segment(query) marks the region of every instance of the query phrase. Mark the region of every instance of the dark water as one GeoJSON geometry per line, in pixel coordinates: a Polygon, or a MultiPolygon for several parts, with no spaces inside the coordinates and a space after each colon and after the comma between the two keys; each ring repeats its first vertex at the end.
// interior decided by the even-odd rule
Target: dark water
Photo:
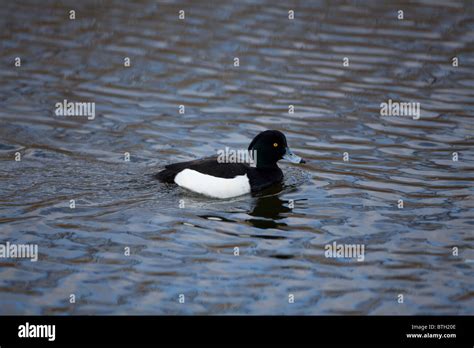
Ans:
{"type": "Polygon", "coordinates": [[[365,2],[300,1],[287,3],[270,1],[106,2],[2,1],[0,8],[0,242],[38,244],[39,260],[2,259],[0,263],[0,314],[474,314],[474,199],[474,10],[473,1],[365,2]],[[281,162],[286,183],[255,197],[245,196],[227,200],[205,198],[154,181],[151,175],[168,163],[211,155],[223,147],[246,148],[251,138],[264,129],[282,129],[294,151],[309,160],[303,167],[281,162]],[[421,103],[421,118],[380,116],[380,104],[388,99],[421,103]],[[96,119],[55,116],[55,104],[64,100],[96,103],[96,119]],[[325,258],[324,245],[335,242],[365,245],[365,260],[325,258]],[[76,10],[76,20],[68,19],[70,8],[76,10]],[[21,57],[21,67],[14,67],[14,57],[21,57]],[[295,20],[288,20],[289,9],[295,10],[295,20]],[[177,18],[180,9],[185,10],[185,21],[177,18]],[[124,67],[124,57],[131,58],[131,67],[124,67]],[[76,294],[76,304],[69,304],[70,294],[76,294]],[[13,159],[17,151],[23,156],[19,163],[13,159]],[[399,9],[404,11],[403,21],[396,18],[399,9]],[[240,58],[240,67],[233,67],[234,57],[240,58]],[[185,294],[185,304],[178,303],[179,294],[185,294]],[[451,65],[454,56],[459,58],[459,67],[451,65]],[[131,154],[130,162],[123,161],[125,151],[131,154]],[[399,293],[405,295],[403,304],[397,303],[399,293]],[[178,113],[178,105],[185,105],[185,114],[178,113]],[[295,106],[295,114],[288,114],[288,105],[295,106]],[[295,303],[288,303],[288,294],[295,295],[295,303]],[[404,209],[397,208],[398,199],[404,200],[404,209]],[[452,161],[452,152],[458,152],[459,161],[452,161]],[[349,57],[349,67],[342,66],[344,57],[349,57]],[[68,207],[71,199],[76,200],[76,209],[68,207]],[[234,247],[240,247],[240,256],[234,256],[234,247]],[[342,160],[346,151],[350,161],[342,160]],[[127,246],[131,256],[123,255],[127,246]]]}

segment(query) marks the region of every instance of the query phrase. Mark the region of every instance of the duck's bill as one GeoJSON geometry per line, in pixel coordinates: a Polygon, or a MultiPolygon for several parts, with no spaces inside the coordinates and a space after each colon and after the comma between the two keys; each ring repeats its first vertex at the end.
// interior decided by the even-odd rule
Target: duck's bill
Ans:
{"type": "Polygon", "coordinates": [[[296,155],[295,155],[287,146],[285,156],[284,154],[283,159],[285,159],[291,162],[296,163],[305,163],[305,160],[300,157],[296,155]]]}

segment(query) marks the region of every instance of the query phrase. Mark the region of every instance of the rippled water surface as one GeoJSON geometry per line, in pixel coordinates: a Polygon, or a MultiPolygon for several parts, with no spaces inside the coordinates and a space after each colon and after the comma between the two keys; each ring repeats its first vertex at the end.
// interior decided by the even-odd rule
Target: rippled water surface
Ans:
{"type": "Polygon", "coordinates": [[[4,259],[0,261],[0,314],[473,314],[474,168],[474,6],[472,1],[423,1],[400,4],[379,1],[312,1],[284,2],[266,1],[108,2],[4,1],[0,7],[0,242],[38,244],[39,261],[4,259]],[[211,155],[223,147],[244,148],[259,131],[277,128],[285,133],[293,150],[309,161],[301,166],[281,162],[286,182],[258,195],[218,201],[156,182],[151,176],[166,164],[211,155]],[[55,116],[55,104],[64,100],[96,103],[96,119],[55,116]],[[421,118],[380,116],[380,104],[389,100],[421,103],[421,118]],[[325,245],[332,243],[365,245],[365,260],[325,258],[325,245]],[[288,20],[288,10],[295,10],[295,20],[288,20]],[[70,9],[76,10],[76,20],[69,20],[70,9]],[[185,21],[177,18],[180,9],[185,10],[185,21]],[[15,57],[21,57],[21,67],[14,67],[15,57]],[[76,304],[69,304],[70,294],[76,294],[76,304]],[[131,67],[124,67],[125,56],[131,59],[131,67]],[[399,9],[404,11],[403,21],[396,18],[399,9]],[[185,304],[178,303],[179,294],[185,294],[185,304]],[[69,207],[71,198],[77,202],[74,210],[69,207]],[[452,57],[458,57],[459,66],[453,66],[452,57]],[[185,114],[179,114],[179,105],[185,105],[185,114]],[[294,105],[294,114],[288,114],[288,105],[294,105]],[[124,161],[124,152],[130,153],[130,162],[124,161]],[[288,303],[289,293],[294,295],[295,303],[288,303]],[[398,294],[404,294],[404,303],[398,303],[398,294]],[[240,67],[234,67],[234,58],[239,57],[240,67]],[[15,152],[21,153],[21,161],[15,161],[15,152]]]}

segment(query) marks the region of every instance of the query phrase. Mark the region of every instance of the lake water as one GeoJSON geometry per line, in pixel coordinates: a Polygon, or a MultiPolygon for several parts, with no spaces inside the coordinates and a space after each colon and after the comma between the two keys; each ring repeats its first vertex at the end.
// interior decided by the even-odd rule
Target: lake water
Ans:
{"type": "Polygon", "coordinates": [[[0,314],[474,314],[474,188],[474,6],[472,1],[416,1],[401,5],[372,1],[301,1],[284,3],[271,1],[138,1],[133,3],[97,1],[10,1],[0,6],[0,243],[38,244],[39,260],[0,258],[0,314]],[[154,180],[152,175],[169,163],[209,156],[226,147],[244,149],[259,131],[276,128],[284,132],[293,151],[308,160],[303,166],[280,162],[286,182],[261,194],[225,200],[206,198],[154,180]],[[95,118],[56,116],[56,102],[95,102],[95,118]],[[391,101],[420,103],[420,117],[381,116],[381,103],[391,101]],[[334,243],[365,247],[364,260],[325,257],[325,247],[334,243]],[[185,20],[178,19],[180,9],[185,11],[185,20]],[[124,58],[130,58],[130,67],[124,67],[124,58]],[[15,67],[15,57],[20,57],[21,66],[15,67]],[[71,9],[75,10],[75,20],[69,19],[71,9]],[[22,161],[14,161],[18,151],[22,161]],[[294,20],[287,18],[294,9],[294,20]]]}

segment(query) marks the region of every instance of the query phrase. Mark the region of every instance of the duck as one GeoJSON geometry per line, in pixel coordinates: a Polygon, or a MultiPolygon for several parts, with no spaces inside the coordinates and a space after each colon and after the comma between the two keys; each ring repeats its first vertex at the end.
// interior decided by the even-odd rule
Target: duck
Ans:
{"type": "Polygon", "coordinates": [[[247,148],[250,160],[243,163],[245,161],[236,161],[236,157],[228,156],[227,160],[222,155],[189,161],[166,165],[164,169],[154,176],[163,183],[174,184],[196,193],[209,197],[223,199],[236,197],[246,194],[259,192],[276,184],[281,183],[284,177],[282,170],[278,167],[277,162],[284,159],[294,163],[306,163],[306,161],[292,152],[288,146],[286,136],[278,130],[265,130],[254,137],[247,148]]]}

